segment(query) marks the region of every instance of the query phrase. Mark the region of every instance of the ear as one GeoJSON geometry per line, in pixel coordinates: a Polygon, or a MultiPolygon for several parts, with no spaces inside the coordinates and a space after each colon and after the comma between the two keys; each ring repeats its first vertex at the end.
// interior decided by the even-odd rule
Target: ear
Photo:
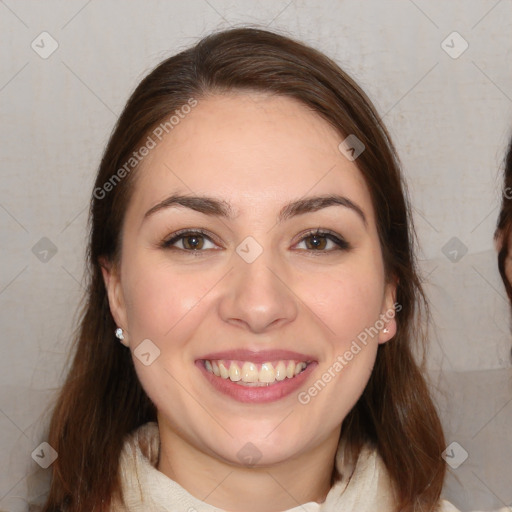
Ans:
{"type": "Polygon", "coordinates": [[[100,258],[100,264],[107,294],[111,313],[117,326],[123,329],[124,339],[120,340],[125,346],[129,346],[126,330],[127,326],[125,305],[120,278],[119,267],[104,258],[100,258]]]}
{"type": "Polygon", "coordinates": [[[394,278],[386,284],[383,300],[383,306],[381,311],[379,326],[382,321],[383,327],[379,330],[378,343],[382,344],[394,337],[397,331],[397,326],[395,317],[397,312],[399,312],[402,306],[396,303],[396,294],[398,282],[398,278],[394,278]]]}

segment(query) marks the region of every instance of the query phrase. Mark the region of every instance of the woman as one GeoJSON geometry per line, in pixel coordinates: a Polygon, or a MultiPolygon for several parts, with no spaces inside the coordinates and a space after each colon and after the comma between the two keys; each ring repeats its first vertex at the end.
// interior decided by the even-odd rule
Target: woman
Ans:
{"type": "Polygon", "coordinates": [[[512,272],[510,247],[512,243],[512,140],[511,138],[505,160],[504,181],[504,189],[503,189],[501,210],[498,219],[497,228],[495,234],[498,252],[498,266],[509,300],[512,301],[512,272]]]}
{"type": "Polygon", "coordinates": [[[89,252],[90,283],[72,366],[55,407],[48,441],[58,453],[45,511],[168,510],[199,511],[370,510],[388,511],[455,510],[440,498],[445,472],[443,431],[424,378],[412,355],[416,343],[423,347],[419,318],[425,304],[413,254],[410,215],[394,148],[369,99],[337,65],[317,51],[280,35],[256,29],[235,29],[211,35],[193,47],[163,62],[142,81],[130,98],[112,134],[101,163],[93,193],[89,252]]]}

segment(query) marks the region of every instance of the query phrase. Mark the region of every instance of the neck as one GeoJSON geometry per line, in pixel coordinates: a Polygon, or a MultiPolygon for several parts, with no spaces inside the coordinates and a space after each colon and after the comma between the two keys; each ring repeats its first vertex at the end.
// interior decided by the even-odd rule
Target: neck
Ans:
{"type": "Polygon", "coordinates": [[[329,491],[339,438],[340,428],[322,443],[296,457],[266,467],[241,467],[204,453],[189,443],[172,430],[159,417],[160,445],[160,455],[157,469],[176,482],[195,497],[211,505],[227,511],[259,512],[263,510],[270,512],[277,512],[290,509],[311,501],[323,503],[329,491]]]}

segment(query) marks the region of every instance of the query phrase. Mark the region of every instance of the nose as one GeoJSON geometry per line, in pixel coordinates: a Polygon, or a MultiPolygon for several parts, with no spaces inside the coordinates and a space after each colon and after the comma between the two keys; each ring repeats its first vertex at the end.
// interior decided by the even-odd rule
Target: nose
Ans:
{"type": "Polygon", "coordinates": [[[264,251],[253,263],[247,263],[235,253],[234,258],[234,267],[229,274],[229,276],[219,309],[221,317],[225,322],[243,327],[254,333],[260,333],[283,326],[291,322],[296,318],[298,311],[298,298],[288,283],[289,279],[283,265],[277,265],[271,256],[270,251],[264,251]]]}

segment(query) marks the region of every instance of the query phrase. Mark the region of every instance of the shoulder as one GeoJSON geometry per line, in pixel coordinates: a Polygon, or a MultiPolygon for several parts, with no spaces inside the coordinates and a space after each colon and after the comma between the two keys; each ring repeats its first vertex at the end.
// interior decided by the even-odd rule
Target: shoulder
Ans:
{"type": "Polygon", "coordinates": [[[448,501],[446,500],[441,500],[439,506],[438,512],[461,512],[455,506],[448,501]]]}
{"type": "MultiPolygon", "coordinates": [[[[438,512],[461,512],[455,506],[446,500],[441,500],[438,512]]],[[[491,511],[486,511],[489,512],[512,512],[512,507],[504,507],[497,510],[491,511]]],[[[471,512],[486,512],[484,511],[478,511],[474,511],[471,512]]]]}

